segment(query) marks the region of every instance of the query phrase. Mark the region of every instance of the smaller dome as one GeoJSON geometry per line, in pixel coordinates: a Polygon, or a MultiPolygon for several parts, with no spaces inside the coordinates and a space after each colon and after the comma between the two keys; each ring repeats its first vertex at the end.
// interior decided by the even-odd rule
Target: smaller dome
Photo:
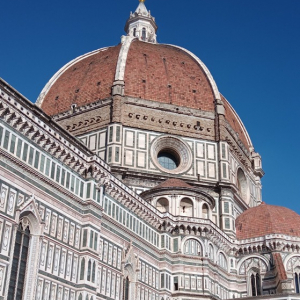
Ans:
{"type": "Polygon", "coordinates": [[[242,213],[236,220],[236,235],[239,240],[252,238],[264,236],[270,234],[281,234],[300,237],[300,215],[293,211],[287,208],[279,206],[265,204],[263,201],[259,206],[251,208],[242,213]]]}
{"type": "Polygon", "coordinates": [[[171,197],[175,195],[178,196],[195,197],[199,197],[209,205],[212,210],[215,206],[215,199],[211,195],[204,191],[196,187],[194,187],[182,180],[177,178],[170,178],[151,189],[144,191],[139,195],[147,201],[152,201],[154,197],[169,196],[171,197]]]}

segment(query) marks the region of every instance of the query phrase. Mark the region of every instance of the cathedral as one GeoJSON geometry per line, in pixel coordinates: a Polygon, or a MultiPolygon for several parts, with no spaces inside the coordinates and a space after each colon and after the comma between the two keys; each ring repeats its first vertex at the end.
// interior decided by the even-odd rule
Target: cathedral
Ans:
{"type": "Polygon", "coordinates": [[[181,47],[157,43],[157,24],[143,0],[139,0],[138,8],[130,14],[125,26],[125,33],[118,45],[99,49],[76,58],[57,71],[44,87],[34,105],[6,82],[0,78],[0,300],[135,300],[266,299],[300,299],[300,215],[289,209],[264,203],[261,196],[261,179],[264,175],[260,156],[256,151],[243,123],[227,99],[219,92],[218,87],[207,67],[196,55],[181,47]]]}

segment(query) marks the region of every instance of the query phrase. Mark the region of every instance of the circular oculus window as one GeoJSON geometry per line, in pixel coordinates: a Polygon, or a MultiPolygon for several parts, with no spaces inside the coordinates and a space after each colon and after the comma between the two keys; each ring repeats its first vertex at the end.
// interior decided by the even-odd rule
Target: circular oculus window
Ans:
{"type": "Polygon", "coordinates": [[[177,174],[182,173],[186,171],[190,168],[192,161],[192,154],[189,146],[179,139],[171,136],[164,136],[156,138],[153,143],[151,149],[151,156],[153,161],[157,168],[158,168],[162,171],[173,174],[177,174]]]}

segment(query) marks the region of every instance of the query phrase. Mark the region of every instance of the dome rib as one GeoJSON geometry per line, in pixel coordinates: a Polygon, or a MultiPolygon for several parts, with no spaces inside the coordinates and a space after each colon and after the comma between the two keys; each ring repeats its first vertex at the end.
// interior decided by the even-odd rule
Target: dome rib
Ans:
{"type": "Polygon", "coordinates": [[[47,84],[43,90],[38,100],[37,105],[43,109],[48,115],[53,115],[70,110],[72,104],[80,106],[92,103],[100,99],[105,99],[111,97],[112,88],[114,81],[119,54],[121,46],[119,43],[119,45],[112,47],[100,49],[79,57],[73,60],[58,71],[47,84]]]}
{"type": "Polygon", "coordinates": [[[106,50],[111,47],[105,47],[87,53],[75,58],[66,64],[57,71],[51,78],[47,83],[39,95],[36,104],[39,107],[41,107],[45,98],[45,97],[51,88],[54,84],[60,77],[63,73],[75,64],[80,61],[102,51],[106,51],[106,50]]]}
{"type": "Polygon", "coordinates": [[[215,110],[215,97],[212,86],[207,73],[203,70],[198,61],[185,50],[171,45],[146,43],[134,39],[131,44],[127,59],[125,74],[125,96],[144,99],[169,104],[214,112],[215,110]]]}
{"type": "Polygon", "coordinates": [[[220,100],[221,98],[217,85],[212,75],[206,65],[194,54],[190,51],[182,47],[170,44],[165,44],[179,49],[180,49],[190,55],[199,65],[202,69],[206,75],[211,85],[212,90],[214,94],[214,96],[216,100],[220,100]]]}
{"type": "Polygon", "coordinates": [[[131,44],[134,39],[136,39],[135,37],[127,36],[123,36],[122,39],[122,45],[119,54],[117,66],[116,68],[115,81],[124,81],[126,66],[127,61],[128,53],[130,49],[131,44]]]}
{"type": "Polygon", "coordinates": [[[225,109],[225,115],[226,119],[234,131],[239,134],[239,138],[249,151],[251,147],[253,148],[252,142],[248,133],[241,119],[232,106],[226,98],[222,95],[221,94],[221,99],[223,102],[225,109]],[[235,120],[236,121],[238,122],[236,124],[235,120]]]}

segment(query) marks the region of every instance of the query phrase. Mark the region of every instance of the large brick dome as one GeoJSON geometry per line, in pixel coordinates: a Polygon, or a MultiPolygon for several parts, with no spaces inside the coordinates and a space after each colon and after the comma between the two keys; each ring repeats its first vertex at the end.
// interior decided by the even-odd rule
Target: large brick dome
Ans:
{"type": "Polygon", "coordinates": [[[81,56],[73,60],[60,69],[50,80],[44,88],[39,97],[37,103],[45,112],[51,116],[69,111],[72,105],[79,107],[112,97],[112,90],[115,83],[121,80],[124,84],[124,90],[123,95],[134,98],[143,99],[215,113],[216,100],[220,99],[223,103],[225,110],[225,117],[248,150],[251,146],[251,141],[240,119],[230,104],[219,92],[215,81],[207,68],[200,59],[190,52],[182,48],[171,45],[147,43],[134,38],[125,48],[123,44],[94,51],[81,56]]]}
{"type": "Polygon", "coordinates": [[[300,215],[293,211],[287,208],[279,206],[265,204],[263,201],[262,204],[258,206],[249,209],[242,213],[236,220],[236,232],[237,238],[241,240],[246,239],[265,236],[271,234],[283,234],[291,236],[295,236],[300,237],[300,215]]]}

